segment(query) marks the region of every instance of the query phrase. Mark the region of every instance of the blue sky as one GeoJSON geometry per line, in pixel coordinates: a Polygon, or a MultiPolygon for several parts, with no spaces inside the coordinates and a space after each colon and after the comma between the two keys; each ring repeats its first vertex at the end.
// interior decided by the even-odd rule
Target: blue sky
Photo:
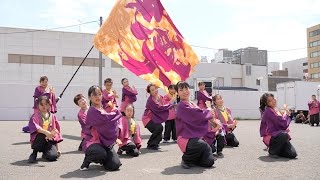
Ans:
{"type": "MultiPolygon", "coordinates": [[[[320,1],[312,0],[269,0],[267,1],[251,0],[161,0],[165,8],[178,28],[189,44],[194,45],[216,48],[227,48],[233,50],[240,48],[251,46],[270,51],[303,48],[307,47],[306,36],[306,28],[320,23],[320,1]]],[[[16,0],[1,0],[0,13],[0,26],[45,29],[62,26],[66,26],[94,20],[98,20],[100,16],[107,17],[116,1],[117,0],[30,0],[26,1],[16,0]]],[[[302,50],[269,52],[268,55],[270,61],[282,62],[307,56],[307,49],[300,49],[302,50]]],[[[99,27],[97,23],[93,23],[77,27],[62,29],[60,31],[69,31],[95,33],[99,27]]],[[[203,55],[213,58],[216,50],[199,48],[193,47],[199,56],[203,55]]]]}

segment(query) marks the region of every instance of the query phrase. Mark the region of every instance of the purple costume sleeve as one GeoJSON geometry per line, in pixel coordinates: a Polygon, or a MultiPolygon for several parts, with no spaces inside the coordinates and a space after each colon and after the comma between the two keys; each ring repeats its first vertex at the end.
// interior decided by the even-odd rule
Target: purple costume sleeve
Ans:
{"type": "MultiPolygon", "coordinates": [[[[151,120],[155,123],[159,124],[165,122],[167,119],[169,115],[169,110],[174,107],[173,106],[172,104],[161,105],[153,100],[152,96],[150,95],[147,101],[146,105],[146,109],[148,109],[150,110],[152,114],[151,116],[151,120]]],[[[160,98],[163,103],[163,99],[161,96],[160,98]]]]}
{"type": "Polygon", "coordinates": [[[177,108],[176,126],[177,132],[177,136],[181,136],[183,138],[199,138],[203,137],[207,134],[208,128],[208,121],[212,119],[213,117],[211,111],[206,109],[201,109],[197,106],[189,104],[188,102],[180,101],[177,108]]]}
{"type": "Polygon", "coordinates": [[[33,109],[36,109],[37,107],[37,99],[41,96],[43,92],[40,91],[39,88],[40,90],[39,86],[35,88],[35,91],[33,96],[34,98],[34,104],[33,109]]]}
{"type": "Polygon", "coordinates": [[[210,96],[205,95],[203,92],[199,91],[197,93],[197,99],[198,101],[201,100],[204,102],[208,101],[212,101],[212,97],[210,96]]]}
{"type": "Polygon", "coordinates": [[[125,97],[126,95],[129,99],[129,102],[132,103],[136,101],[137,99],[137,97],[136,97],[138,93],[137,91],[132,89],[129,87],[123,87],[122,90],[122,101],[125,101],[125,97]]]}
{"type": "Polygon", "coordinates": [[[84,139],[89,140],[92,138],[91,132],[91,128],[95,128],[97,131],[99,138],[100,142],[105,146],[109,146],[113,144],[116,140],[118,135],[118,127],[119,121],[122,116],[120,112],[120,111],[117,110],[113,112],[107,113],[103,113],[93,107],[90,107],[87,113],[85,129],[86,138],[84,139]]]}
{"type": "Polygon", "coordinates": [[[276,136],[277,135],[281,132],[285,132],[289,126],[289,125],[291,121],[290,117],[287,115],[286,114],[282,116],[279,115],[269,107],[267,107],[263,113],[261,123],[262,127],[260,127],[260,135],[266,135],[262,132],[266,129],[267,134],[272,136],[276,136]]]}

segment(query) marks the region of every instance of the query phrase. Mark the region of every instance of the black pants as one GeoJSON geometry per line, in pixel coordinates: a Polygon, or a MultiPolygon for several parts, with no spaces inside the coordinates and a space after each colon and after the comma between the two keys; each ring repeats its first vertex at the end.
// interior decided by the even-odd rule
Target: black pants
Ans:
{"type": "Polygon", "coordinates": [[[233,133],[227,133],[227,135],[225,137],[227,142],[227,146],[236,147],[240,146],[239,145],[239,141],[238,141],[233,133]]]}
{"type": "Polygon", "coordinates": [[[149,139],[147,143],[148,145],[148,147],[155,147],[159,146],[160,141],[162,140],[162,136],[163,126],[160,124],[155,124],[151,119],[148,124],[147,123],[146,127],[152,134],[149,139]]]}
{"type": "Polygon", "coordinates": [[[319,113],[312,115],[310,115],[310,124],[312,125],[317,124],[315,125],[319,125],[319,113]]]}
{"type": "Polygon", "coordinates": [[[164,136],[164,140],[170,140],[171,132],[172,134],[172,138],[173,140],[177,140],[176,133],[175,121],[174,119],[172,120],[167,120],[165,123],[165,129],[164,136]]]}
{"type": "Polygon", "coordinates": [[[83,138],[78,148],[78,151],[82,151],[82,145],[84,140],[83,138]]]}
{"type": "Polygon", "coordinates": [[[297,155],[295,148],[291,145],[289,138],[289,135],[286,133],[281,133],[277,136],[272,136],[270,140],[269,149],[269,154],[272,155],[277,155],[282,157],[291,158],[295,158],[297,155]]]}
{"type": "Polygon", "coordinates": [[[109,148],[110,147],[106,147],[100,144],[93,144],[89,146],[85,153],[85,161],[87,162],[102,163],[105,169],[111,171],[118,170],[121,165],[122,165],[119,158],[117,154],[114,150],[113,147],[109,148]]]}
{"type": "Polygon", "coordinates": [[[32,147],[33,150],[37,152],[43,152],[43,157],[48,160],[50,161],[54,161],[57,160],[58,156],[56,144],[56,142],[52,141],[48,141],[44,138],[47,136],[43,135],[45,134],[39,133],[36,137],[31,147],[32,147]]]}
{"type": "Polygon", "coordinates": [[[139,156],[139,151],[134,143],[131,142],[126,145],[120,148],[122,150],[127,152],[125,153],[131,156],[135,157],[139,156]]]}
{"type": "Polygon", "coordinates": [[[190,138],[187,144],[186,152],[183,153],[182,160],[187,164],[192,164],[204,167],[211,167],[214,163],[214,158],[213,156],[211,147],[204,141],[200,139],[196,138],[190,138]]]}
{"type": "Polygon", "coordinates": [[[216,152],[214,151],[221,152],[222,152],[223,148],[224,148],[225,140],[224,136],[221,136],[219,133],[216,137],[216,140],[214,140],[212,146],[211,144],[212,149],[212,153],[216,152]],[[216,147],[215,145],[216,143],[216,147]]]}

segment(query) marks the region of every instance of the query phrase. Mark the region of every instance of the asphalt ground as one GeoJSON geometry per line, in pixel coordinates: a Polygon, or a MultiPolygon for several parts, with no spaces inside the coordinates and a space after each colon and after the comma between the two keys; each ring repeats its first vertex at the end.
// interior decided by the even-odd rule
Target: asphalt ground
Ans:
{"type": "Polygon", "coordinates": [[[29,134],[23,133],[21,131],[22,126],[26,125],[27,121],[0,121],[1,142],[0,155],[0,178],[5,180],[12,179],[80,179],[84,178],[101,179],[124,179],[128,180],[145,179],[209,179],[314,179],[320,179],[320,127],[311,127],[308,125],[296,124],[292,123],[290,129],[291,129],[292,143],[298,153],[297,159],[291,160],[283,158],[276,159],[269,157],[261,138],[259,136],[259,129],[260,121],[241,120],[234,133],[240,142],[240,146],[236,148],[226,147],[223,151],[225,157],[217,160],[212,168],[208,168],[194,167],[190,169],[181,169],[180,164],[182,154],[176,143],[160,144],[162,148],[158,151],[146,150],[146,143],[150,135],[147,129],[141,127],[142,133],[143,145],[141,150],[142,154],[138,157],[134,158],[123,155],[120,157],[122,164],[119,171],[111,172],[106,171],[100,166],[92,163],[88,171],[80,171],[79,169],[85,155],[77,150],[81,140],[80,135],[80,126],[77,121],[60,121],[62,134],[64,138],[63,142],[58,145],[62,153],[58,161],[52,162],[48,162],[42,159],[40,152],[38,155],[38,163],[34,164],[28,164],[27,160],[31,152],[29,141],[29,134]]]}

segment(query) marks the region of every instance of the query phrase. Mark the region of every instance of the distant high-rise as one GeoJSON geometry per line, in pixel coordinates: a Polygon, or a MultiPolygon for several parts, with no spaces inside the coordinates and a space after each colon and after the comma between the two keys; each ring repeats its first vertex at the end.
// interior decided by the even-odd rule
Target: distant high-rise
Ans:
{"type": "Polygon", "coordinates": [[[215,63],[231,63],[233,58],[233,52],[231,50],[225,49],[219,49],[217,53],[215,53],[215,63]]]}
{"type": "Polygon", "coordinates": [[[243,48],[233,51],[233,58],[234,58],[232,62],[234,64],[247,64],[247,63],[255,65],[267,66],[267,51],[265,50],[258,50],[258,48],[254,47],[246,47],[248,48],[243,48]]]}
{"type": "Polygon", "coordinates": [[[320,24],[307,28],[307,32],[308,58],[308,71],[306,75],[310,81],[320,81],[320,24]]]}

